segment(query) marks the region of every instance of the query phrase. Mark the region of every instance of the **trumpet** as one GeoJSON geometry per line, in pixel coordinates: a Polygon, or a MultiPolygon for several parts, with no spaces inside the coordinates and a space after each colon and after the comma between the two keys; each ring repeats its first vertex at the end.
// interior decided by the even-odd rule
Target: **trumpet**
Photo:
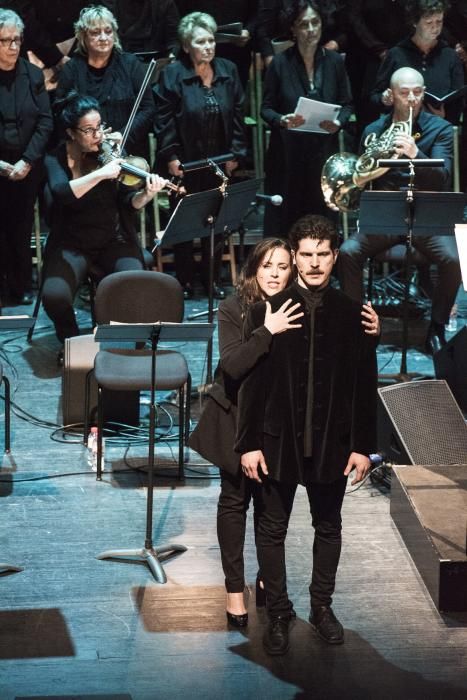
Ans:
{"type": "Polygon", "coordinates": [[[375,133],[368,134],[364,142],[364,152],[358,157],[353,154],[345,152],[336,154],[326,160],[321,173],[321,186],[325,202],[328,207],[336,211],[353,211],[358,209],[361,192],[368,183],[380,177],[388,171],[388,168],[377,167],[378,160],[398,158],[395,149],[395,139],[402,135],[411,136],[413,121],[413,108],[410,107],[408,120],[392,122],[388,128],[377,137],[375,133]]]}

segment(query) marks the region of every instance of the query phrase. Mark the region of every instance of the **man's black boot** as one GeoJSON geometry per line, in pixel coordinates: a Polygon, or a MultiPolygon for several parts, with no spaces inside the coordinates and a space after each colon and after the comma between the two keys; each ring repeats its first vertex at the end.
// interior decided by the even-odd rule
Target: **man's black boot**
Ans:
{"type": "Polygon", "coordinates": [[[344,641],[344,631],[342,626],[335,616],[331,608],[327,606],[318,606],[320,607],[313,608],[309,617],[309,621],[312,627],[323,640],[330,644],[342,644],[344,641]]]}
{"type": "Polygon", "coordinates": [[[279,616],[275,617],[270,620],[266,631],[263,638],[263,644],[266,652],[271,655],[283,655],[288,651],[289,645],[289,636],[288,627],[289,629],[290,615],[285,616],[279,616]]]}

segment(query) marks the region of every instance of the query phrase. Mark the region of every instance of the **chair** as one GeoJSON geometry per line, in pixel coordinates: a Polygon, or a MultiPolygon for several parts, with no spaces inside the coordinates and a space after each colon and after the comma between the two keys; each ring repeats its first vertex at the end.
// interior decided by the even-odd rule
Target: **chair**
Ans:
{"type": "Polygon", "coordinates": [[[10,384],[8,379],[3,373],[3,367],[0,361],[0,386],[3,382],[4,386],[4,390],[5,414],[5,451],[8,452],[10,451],[10,418],[11,412],[10,389],[10,384]]]}
{"type": "MultiPolygon", "coordinates": [[[[97,264],[91,263],[88,270],[86,282],[89,286],[90,298],[89,300],[92,325],[96,324],[94,305],[94,301],[97,287],[100,282],[105,276],[104,270],[97,264]]],[[[42,301],[43,286],[45,278],[44,274],[47,258],[47,247],[44,253],[44,265],[41,274],[41,283],[39,287],[34,308],[32,313],[32,317],[37,320],[39,313],[42,301]]],[[[152,268],[154,263],[154,259],[151,252],[142,247],[141,251],[143,260],[144,268],[148,270],[152,268]]],[[[31,342],[35,327],[35,323],[28,331],[27,340],[31,342]]]]}
{"type": "MultiPolygon", "coordinates": [[[[166,274],[152,271],[124,271],[109,275],[102,280],[97,289],[95,300],[95,309],[97,324],[104,324],[114,321],[126,323],[182,322],[184,312],[183,289],[176,279],[166,274]]],[[[98,387],[98,452],[97,479],[101,478],[102,438],[104,421],[102,395],[102,390],[129,391],[149,390],[151,386],[151,349],[124,349],[110,348],[101,350],[96,354],[93,373],[98,387]]],[[[179,434],[178,475],[180,479],[184,477],[184,446],[188,441],[190,413],[191,379],[185,357],[179,352],[174,350],[156,350],[156,390],[163,391],[179,390],[179,434]]],[[[89,419],[90,373],[86,383],[84,440],[89,432],[89,419]]]]}

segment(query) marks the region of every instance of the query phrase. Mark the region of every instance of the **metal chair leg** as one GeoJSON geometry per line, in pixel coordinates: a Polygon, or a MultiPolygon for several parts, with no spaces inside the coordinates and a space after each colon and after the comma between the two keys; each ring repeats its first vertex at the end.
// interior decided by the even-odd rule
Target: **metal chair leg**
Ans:
{"type": "Polygon", "coordinates": [[[84,416],[83,425],[83,444],[87,447],[87,442],[90,429],[89,412],[90,414],[90,394],[91,390],[90,385],[92,374],[92,369],[86,374],[85,387],[84,416]]]}
{"type": "Polygon", "coordinates": [[[96,480],[102,480],[102,448],[103,418],[103,406],[102,387],[98,385],[98,405],[97,446],[97,471],[96,480]]]}
{"type": "Polygon", "coordinates": [[[184,436],[185,414],[185,391],[183,385],[179,390],[179,429],[178,472],[178,479],[181,480],[184,478],[184,436]]]}
{"type": "Polygon", "coordinates": [[[10,383],[7,377],[3,376],[4,389],[5,395],[5,451],[10,453],[10,424],[11,408],[10,387],[10,383]]]}

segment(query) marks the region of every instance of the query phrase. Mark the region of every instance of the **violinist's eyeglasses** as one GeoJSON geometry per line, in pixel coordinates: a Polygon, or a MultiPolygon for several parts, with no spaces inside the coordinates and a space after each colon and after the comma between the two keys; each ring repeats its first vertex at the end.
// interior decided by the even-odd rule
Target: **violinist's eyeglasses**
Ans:
{"type": "Polygon", "coordinates": [[[10,38],[0,38],[0,45],[5,48],[12,48],[14,43],[18,46],[21,45],[21,44],[23,40],[22,36],[18,36],[20,35],[10,38]]]}
{"type": "Polygon", "coordinates": [[[94,128],[92,127],[80,128],[82,127],[75,127],[75,130],[77,130],[84,134],[86,136],[92,136],[90,135],[96,136],[100,133],[105,130],[107,125],[103,122],[94,128]]]}

